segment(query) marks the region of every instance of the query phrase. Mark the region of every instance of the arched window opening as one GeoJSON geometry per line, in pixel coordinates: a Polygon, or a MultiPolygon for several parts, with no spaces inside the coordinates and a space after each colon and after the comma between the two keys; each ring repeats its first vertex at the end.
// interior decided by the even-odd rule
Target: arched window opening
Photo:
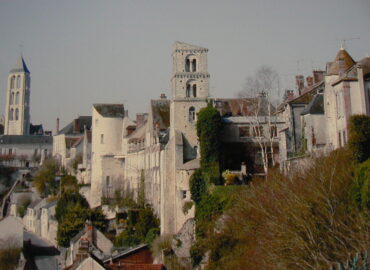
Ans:
{"type": "Polygon", "coordinates": [[[190,72],[190,60],[188,59],[186,59],[185,64],[185,70],[186,72],[190,72]]]}
{"type": "Polygon", "coordinates": [[[20,96],[19,92],[16,93],[15,104],[19,104],[19,103],[20,99],[19,101],[20,96]]]}
{"type": "Polygon", "coordinates": [[[196,97],[197,95],[197,88],[195,83],[193,86],[193,97],[196,97]]]}
{"type": "Polygon", "coordinates": [[[14,112],[13,107],[10,111],[10,113],[9,120],[13,120],[14,116],[14,112]]]}
{"type": "Polygon", "coordinates": [[[13,89],[14,89],[15,83],[15,76],[12,76],[11,79],[10,84],[10,88],[13,89]]]}
{"type": "Polygon", "coordinates": [[[191,122],[195,121],[195,109],[194,107],[190,107],[189,110],[189,121],[191,122]]]}
{"type": "Polygon", "coordinates": [[[196,72],[196,59],[193,59],[192,62],[192,72],[196,72]]]}
{"type": "Polygon", "coordinates": [[[187,83],[186,90],[186,97],[190,97],[191,88],[189,83],[188,85],[187,83]]]}
{"type": "Polygon", "coordinates": [[[18,107],[15,111],[15,120],[19,120],[19,112],[18,107]]]}
{"type": "Polygon", "coordinates": [[[19,88],[20,88],[21,80],[21,78],[19,74],[17,77],[16,87],[19,88]]]}
{"type": "Polygon", "coordinates": [[[13,104],[14,102],[14,92],[11,92],[10,97],[10,104],[13,104]]]}

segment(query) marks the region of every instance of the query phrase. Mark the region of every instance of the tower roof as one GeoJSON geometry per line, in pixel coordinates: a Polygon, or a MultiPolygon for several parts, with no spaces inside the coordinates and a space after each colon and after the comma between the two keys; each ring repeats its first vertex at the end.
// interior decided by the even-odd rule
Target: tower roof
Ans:
{"type": "Polygon", "coordinates": [[[21,55],[18,59],[18,60],[15,67],[10,71],[11,73],[16,72],[21,72],[30,73],[24,60],[22,56],[21,55]]]}
{"type": "Polygon", "coordinates": [[[198,46],[189,44],[182,42],[176,41],[173,45],[173,49],[176,50],[201,50],[208,51],[208,49],[203,47],[198,46]]]}
{"type": "Polygon", "coordinates": [[[335,59],[330,65],[330,67],[328,71],[328,75],[335,75],[339,74],[339,61],[342,60],[344,61],[344,70],[348,70],[350,68],[356,63],[346,50],[343,48],[341,48],[338,52],[335,59]]]}

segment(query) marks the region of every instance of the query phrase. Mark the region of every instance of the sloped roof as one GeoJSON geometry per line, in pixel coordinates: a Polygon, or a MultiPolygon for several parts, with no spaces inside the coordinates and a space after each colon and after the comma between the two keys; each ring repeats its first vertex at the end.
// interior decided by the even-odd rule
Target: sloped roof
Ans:
{"type": "Polygon", "coordinates": [[[28,68],[22,56],[21,55],[18,59],[18,60],[15,66],[11,71],[10,69],[10,73],[17,72],[21,72],[30,73],[28,68]]]}
{"type": "Polygon", "coordinates": [[[123,104],[94,104],[93,106],[97,111],[98,113],[104,117],[117,118],[122,118],[125,116],[123,104]]]}
{"type": "Polygon", "coordinates": [[[369,77],[370,73],[370,57],[366,57],[360,61],[355,65],[354,65],[348,70],[337,80],[331,85],[335,85],[342,81],[357,81],[358,79],[358,75],[357,68],[360,67],[362,68],[364,77],[369,77]]]}
{"type": "Polygon", "coordinates": [[[32,135],[43,134],[43,128],[42,124],[36,125],[30,124],[30,134],[32,135]]]}
{"type": "Polygon", "coordinates": [[[195,159],[191,160],[187,162],[180,166],[179,167],[178,169],[183,170],[194,170],[200,168],[200,159],[195,159]]]}
{"type": "Polygon", "coordinates": [[[329,67],[327,73],[329,75],[338,75],[339,73],[339,62],[341,58],[344,62],[344,70],[347,70],[352,67],[355,63],[355,62],[353,59],[345,49],[341,48],[338,52],[333,62],[328,63],[329,67]]]}
{"type": "Polygon", "coordinates": [[[175,50],[193,50],[200,51],[198,50],[204,51],[208,51],[208,49],[206,48],[195,45],[190,44],[178,41],[176,41],[175,43],[174,41],[173,48],[175,50]]]}
{"type": "Polygon", "coordinates": [[[77,121],[78,125],[78,133],[83,133],[85,127],[89,130],[91,129],[92,121],[92,116],[80,116],[76,119],[75,119],[58,132],[58,135],[63,134],[67,135],[74,134],[76,133],[74,129],[74,122],[77,121]]]}
{"type": "Polygon", "coordinates": [[[108,262],[112,259],[113,260],[121,258],[127,256],[140,250],[146,248],[148,248],[148,245],[146,244],[140,244],[140,245],[126,249],[116,254],[110,258],[105,260],[104,263],[110,263],[108,262]]]}
{"type": "Polygon", "coordinates": [[[316,94],[306,108],[301,112],[301,115],[312,114],[319,115],[324,114],[324,98],[322,94],[316,94]]]}
{"type": "Polygon", "coordinates": [[[164,270],[166,269],[164,265],[162,264],[123,264],[119,265],[115,264],[108,264],[107,267],[107,269],[112,270],[164,270]]]}
{"type": "Polygon", "coordinates": [[[158,124],[160,130],[162,130],[167,129],[170,125],[170,100],[164,99],[160,99],[158,100],[151,100],[151,106],[153,121],[153,125],[155,128],[158,124]]]}
{"type": "Polygon", "coordinates": [[[52,144],[53,140],[53,136],[33,135],[1,135],[0,138],[0,145],[11,144],[52,144]]]}
{"type": "MultiPolygon", "coordinates": [[[[220,113],[222,117],[235,116],[253,116],[257,107],[259,101],[261,102],[258,114],[260,116],[266,115],[268,114],[267,110],[269,102],[264,98],[237,98],[231,99],[214,99],[214,106],[220,113]]],[[[275,112],[275,107],[272,106],[272,112],[275,112]]]]}

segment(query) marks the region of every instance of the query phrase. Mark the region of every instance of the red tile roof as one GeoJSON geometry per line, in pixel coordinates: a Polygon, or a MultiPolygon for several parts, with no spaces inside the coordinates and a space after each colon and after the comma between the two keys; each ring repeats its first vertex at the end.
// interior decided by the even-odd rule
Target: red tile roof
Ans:
{"type": "Polygon", "coordinates": [[[110,264],[106,265],[106,268],[110,270],[166,270],[165,266],[162,264],[124,264],[120,265],[116,264],[110,264]]]}

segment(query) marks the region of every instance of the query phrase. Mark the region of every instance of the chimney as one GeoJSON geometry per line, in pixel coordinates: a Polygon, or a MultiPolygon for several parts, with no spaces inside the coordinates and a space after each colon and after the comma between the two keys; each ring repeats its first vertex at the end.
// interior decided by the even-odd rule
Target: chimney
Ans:
{"type": "Polygon", "coordinates": [[[59,121],[60,121],[59,117],[57,117],[56,122],[56,134],[60,133],[59,132],[59,121]]]}
{"type": "Polygon", "coordinates": [[[313,70],[313,74],[314,84],[318,83],[319,82],[324,80],[324,71],[320,70],[313,70]]]}
{"type": "Polygon", "coordinates": [[[128,119],[128,110],[124,110],[124,118],[126,118],[127,117],[128,119]]]}
{"type": "Polygon", "coordinates": [[[304,76],[302,75],[296,75],[296,86],[298,90],[300,96],[302,90],[304,89],[304,76]]]}
{"type": "Polygon", "coordinates": [[[136,129],[138,129],[144,125],[148,115],[147,113],[137,113],[136,118],[136,129]]]}
{"type": "Polygon", "coordinates": [[[160,98],[161,99],[167,99],[166,95],[163,93],[161,93],[160,98]]]}
{"type": "Polygon", "coordinates": [[[93,227],[91,223],[91,221],[86,221],[85,223],[85,227],[86,237],[90,244],[91,244],[95,243],[93,242],[94,240],[93,235],[94,237],[93,231],[93,227]]]}
{"type": "Polygon", "coordinates": [[[294,90],[286,90],[284,96],[284,101],[289,101],[293,99],[294,97],[294,90]]]}
{"type": "Polygon", "coordinates": [[[311,76],[309,76],[306,78],[307,82],[307,86],[309,87],[313,85],[313,77],[311,76]]]}
{"type": "Polygon", "coordinates": [[[73,124],[73,132],[76,133],[80,133],[80,128],[79,119],[74,119],[73,124]]]}

